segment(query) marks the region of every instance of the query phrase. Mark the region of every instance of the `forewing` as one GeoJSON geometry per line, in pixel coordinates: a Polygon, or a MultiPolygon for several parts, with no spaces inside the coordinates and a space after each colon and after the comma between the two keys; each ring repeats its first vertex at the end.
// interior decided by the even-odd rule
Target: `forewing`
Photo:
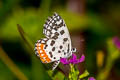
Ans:
{"type": "MultiPolygon", "coordinates": [[[[58,47],[62,45],[63,47],[62,52],[61,50],[62,57],[68,57],[66,56],[71,55],[70,51],[71,53],[71,41],[69,33],[66,25],[64,21],[61,17],[61,15],[60,17],[57,13],[53,13],[55,14],[51,17],[50,17],[47,19],[45,24],[44,25],[43,33],[44,33],[47,38],[53,39],[59,44],[57,45],[58,47]]],[[[54,55],[59,55],[57,54],[58,52],[54,55]]]]}
{"type": "Polygon", "coordinates": [[[47,38],[50,38],[57,39],[63,36],[60,35],[62,35],[66,32],[66,36],[69,36],[69,33],[64,21],[61,17],[62,16],[60,16],[56,13],[55,12],[53,16],[48,18],[45,23],[44,26],[43,32],[47,38]],[[65,31],[63,31],[64,29],[65,31]]]}

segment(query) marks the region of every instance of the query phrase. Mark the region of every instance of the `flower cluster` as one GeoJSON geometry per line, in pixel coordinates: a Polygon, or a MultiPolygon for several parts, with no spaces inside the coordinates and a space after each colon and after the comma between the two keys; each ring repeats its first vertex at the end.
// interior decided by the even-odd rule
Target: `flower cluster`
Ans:
{"type": "MultiPolygon", "coordinates": [[[[69,74],[69,80],[76,80],[76,75],[77,77],[79,73],[78,69],[76,72],[72,64],[77,64],[82,62],[85,61],[85,57],[82,53],[82,55],[78,60],[76,54],[73,53],[72,56],[73,57],[68,60],[67,58],[61,58],[60,61],[62,64],[70,64],[71,71],[70,69],[71,72],[69,74]]],[[[82,78],[83,78],[89,75],[89,73],[85,71],[84,73],[79,76],[79,80],[82,78]]],[[[97,80],[93,77],[89,77],[88,80],[97,80]]]]}
{"type": "Polygon", "coordinates": [[[85,56],[83,54],[80,59],[77,59],[76,53],[75,55],[73,52],[72,57],[72,58],[68,60],[66,59],[68,58],[61,58],[60,61],[62,64],[71,64],[69,63],[73,64],[77,64],[83,62],[85,60],[85,56]]]}

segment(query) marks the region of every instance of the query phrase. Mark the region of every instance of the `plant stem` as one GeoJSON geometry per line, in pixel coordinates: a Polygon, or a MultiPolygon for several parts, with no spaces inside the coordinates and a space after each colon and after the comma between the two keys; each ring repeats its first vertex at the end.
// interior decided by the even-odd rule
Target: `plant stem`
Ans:
{"type": "Polygon", "coordinates": [[[17,66],[10,58],[2,48],[0,45],[0,58],[8,67],[14,74],[15,76],[16,74],[16,77],[20,80],[28,80],[26,76],[25,77],[24,72],[23,74],[17,66]]]}

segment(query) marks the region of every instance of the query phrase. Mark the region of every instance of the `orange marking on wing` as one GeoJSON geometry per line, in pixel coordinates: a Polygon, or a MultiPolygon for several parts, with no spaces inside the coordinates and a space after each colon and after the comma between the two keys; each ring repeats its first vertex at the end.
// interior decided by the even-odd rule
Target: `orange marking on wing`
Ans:
{"type": "Polygon", "coordinates": [[[39,46],[40,43],[37,43],[37,50],[40,56],[41,61],[44,63],[49,63],[51,60],[46,53],[44,49],[44,44],[42,44],[39,46]],[[40,54],[40,50],[42,51],[40,54]],[[40,49],[39,48],[40,46],[40,49]]]}

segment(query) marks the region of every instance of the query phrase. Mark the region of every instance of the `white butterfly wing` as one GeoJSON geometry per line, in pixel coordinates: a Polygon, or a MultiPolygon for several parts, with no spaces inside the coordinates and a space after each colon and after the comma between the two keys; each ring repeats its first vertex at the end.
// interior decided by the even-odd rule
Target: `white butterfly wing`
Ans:
{"type": "MultiPolygon", "coordinates": [[[[47,53],[47,55],[50,60],[51,61],[47,61],[44,63],[47,63],[54,62],[53,69],[54,70],[58,65],[60,61],[60,58],[67,58],[71,56],[72,54],[71,48],[72,48],[70,36],[67,28],[63,19],[56,13],[55,12],[53,16],[48,18],[45,23],[44,26],[43,32],[46,37],[47,38],[42,39],[37,42],[37,45],[39,42],[40,46],[42,44],[44,44],[44,48],[43,52],[44,50],[46,55],[47,53]]],[[[43,59],[40,59],[44,62],[46,59],[42,57],[41,58],[43,59]]],[[[36,48],[35,46],[35,50],[37,48],[42,48],[38,46],[36,48]]],[[[40,49],[36,50],[36,54],[37,52],[37,51],[40,49]]]]}
{"type": "MultiPolygon", "coordinates": [[[[63,48],[61,52],[62,52],[62,57],[69,57],[71,54],[71,41],[70,36],[68,30],[64,21],[61,17],[61,15],[60,17],[57,13],[53,13],[55,14],[51,17],[50,17],[47,19],[45,24],[44,25],[43,33],[44,33],[47,38],[51,38],[54,39],[57,44],[56,47],[58,47],[62,46],[63,48]]],[[[53,53],[53,55],[58,55],[59,56],[57,53],[53,53]]]]}

